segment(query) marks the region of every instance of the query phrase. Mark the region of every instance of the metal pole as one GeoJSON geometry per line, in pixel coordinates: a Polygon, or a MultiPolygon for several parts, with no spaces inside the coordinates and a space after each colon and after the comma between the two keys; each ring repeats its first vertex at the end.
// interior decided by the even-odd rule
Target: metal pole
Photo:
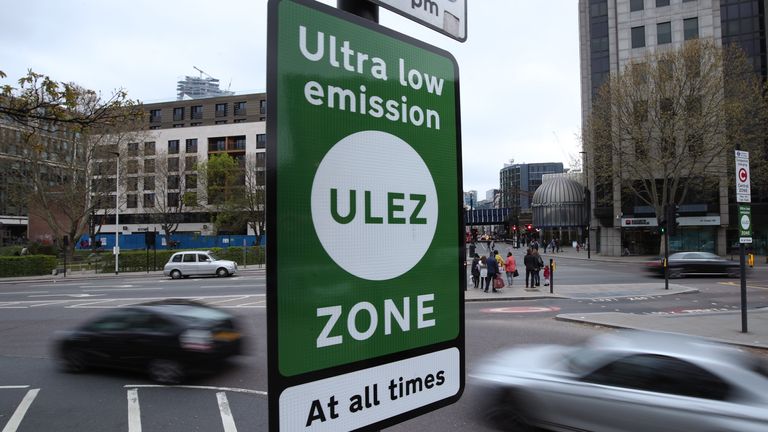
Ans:
{"type": "Polygon", "coordinates": [[[379,10],[377,5],[365,0],[337,0],[337,8],[377,23],[379,22],[379,10]]]}
{"type": "Polygon", "coordinates": [[[119,166],[120,162],[119,157],[119,152],[113,153],[117,156],[116,167],[116,191],[115,224],[115,275],[119,275],[119,208],[119,191],[120,171],[119,166]]]}
{"type": "Polygon", "coordinates": [[[748,333],[747,316],[747,300],[746,277],[745,252],[745,244],[741,242],[740,247],[740,267],[741,289],[740,288],[741,296],[741,321],[742,333],[748,333]]]}
{"type": "MultiPolygon", "coordinates": [[[[665,290],[669,290],[669,234],[668,230],[664,233],[665,241],[664,267],[665,280],[665,290]]],[[[668,229],[668,222],[667,227],[668,229]]]]}
{"type": "Polygon", "coordinates": [[[243,239],[243,267],[246,268],[247,268],[247,248],[246,250],[247,244],[246,246],[247,240],[245,239],[243,239]]]}
{"type": "Polygon", "coordinates": [[[554,261],[551,257],[549,261],[550,273],[550,282],[549,280],[550,286],[550,291],[551,295],[553,293],[554,281],[554,261]]]}

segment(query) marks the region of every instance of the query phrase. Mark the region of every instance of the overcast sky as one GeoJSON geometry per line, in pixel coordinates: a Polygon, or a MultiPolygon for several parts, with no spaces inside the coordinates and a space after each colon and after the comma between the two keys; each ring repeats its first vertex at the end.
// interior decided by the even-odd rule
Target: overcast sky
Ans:
{"type": "MultiPolygon", "coordinates": [[[[0,28],[0,68],[9,76],[0,83],[14,82],[30,68],[60,81],[72,81],[108,95],[118,88],[126,88],[130,97],[145,102],[174,101],[176,82],[185,75],[197,75],[193,65],[221,80],[222,85],[240,93],[265,92],[267,0],[220,0],[216,2],[197,0],[29,0],[3,2],[3,24],[0,28]]],[[[563,162],[566,167],[579,155],[580,104],[577,0],[550,0],[543,2],[516,0],[468,0],[468,41],[460,43],[381,8],[379,23],[453,53],[460,66],[464,190],[477,190],[482,200],[487,189],[499,187],[499,170],[512,158],[516,163],[563,162]]],[[[335,0],[322,1],[335,6],[335,0]]]]}

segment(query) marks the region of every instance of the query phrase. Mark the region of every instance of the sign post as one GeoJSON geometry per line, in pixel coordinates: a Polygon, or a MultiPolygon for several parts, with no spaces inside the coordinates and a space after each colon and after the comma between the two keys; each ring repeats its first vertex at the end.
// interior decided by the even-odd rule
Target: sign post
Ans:
{"type": "Polygon", "coordinates": [[[745,244],[752,244],[751,213],[750,204],[751,200],[749,161],[749,153],[744,151],[735,150],[736,201],[739,203],[739,217],[738,222],[739,226],[740,260],[741,302],[742,333],[748,332],[747,319],[747,305],[745,244]]]}
{"type": "Polygon", "coordinates": [[[463,229],[458,67],[451,54],[339,10],[308,0],[269,0],[268,37],[268,87],[270,115],[267,120],[269,230],[267,280],[269,391],[269,422],[271,431],[377,430],[457,401],[464,387],[464,319],[463,229]]]}

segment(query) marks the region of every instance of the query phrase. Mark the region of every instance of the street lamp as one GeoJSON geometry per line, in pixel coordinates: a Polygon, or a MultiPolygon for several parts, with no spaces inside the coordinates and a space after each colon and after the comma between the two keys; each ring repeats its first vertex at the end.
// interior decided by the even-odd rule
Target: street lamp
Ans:
{"type": "Polygon", "coordinates": [[[117,157],[116,164],[116,190],[115,219],[115,249],[114,253],[115,257],[115,275],[119,274],[119,231],[119,180],[120,168],[119,170],[120,159],[119,161],[120,153],[118,152],[109,152],[117,157]]]}
{"type": "Polygon", "coordinates": [[[588,259],[591,259],[591,243],[590,239],[591,235],[590,231],[591,220],[590,197],[589,185],[587,157],[587,153],[581,150],[580,154],[584,155],[583,165],[583,169],[585,181],[585,191],[584,195],[585,203],[586,216],[587,246],[588,259]]]}

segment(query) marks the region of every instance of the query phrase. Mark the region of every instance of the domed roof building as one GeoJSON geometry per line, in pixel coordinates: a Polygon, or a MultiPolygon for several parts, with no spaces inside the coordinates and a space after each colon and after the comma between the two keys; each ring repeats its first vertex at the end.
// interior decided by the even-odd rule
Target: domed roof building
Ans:
{"type": "Polygon", "coordinates": [[[582,227],[586,225],[584,186],[576,181],[564,176],[558,176],[546,179],[533,195],[532,206],[534,224],[540,228],[561,228],[582,227]]]}

